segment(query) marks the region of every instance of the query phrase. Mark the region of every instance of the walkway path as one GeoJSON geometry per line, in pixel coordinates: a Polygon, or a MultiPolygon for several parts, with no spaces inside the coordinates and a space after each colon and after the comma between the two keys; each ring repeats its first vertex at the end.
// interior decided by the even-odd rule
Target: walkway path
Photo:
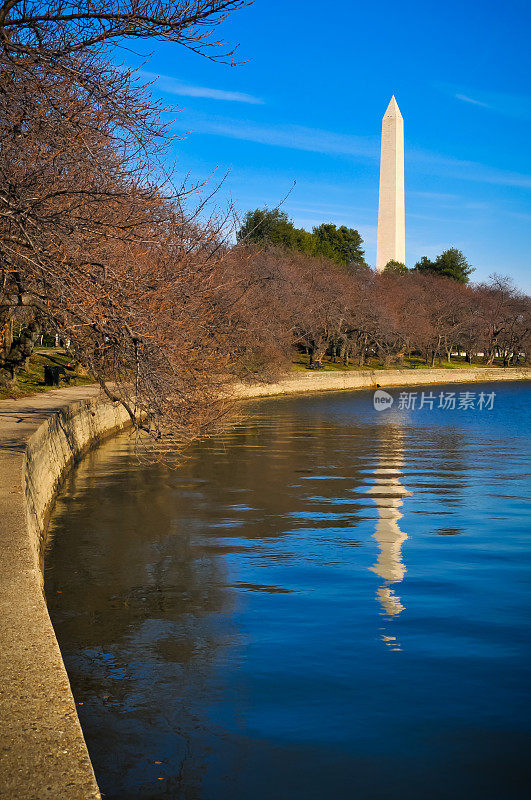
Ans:
{"type": "Polygon", "coordinates": [[[19,400],[0,401],[0,798],[7,800],[43,800],[46,796],[54,800],[100,798],[77,716],[66,673],[41,590],[42,577],[39,565],[39,556],[28,532],[24,489],[25,449],[27,440],[50,415],[64,409],[73,402],[97,397],[99,392],[96,386],[56,390],[19,400]]]}

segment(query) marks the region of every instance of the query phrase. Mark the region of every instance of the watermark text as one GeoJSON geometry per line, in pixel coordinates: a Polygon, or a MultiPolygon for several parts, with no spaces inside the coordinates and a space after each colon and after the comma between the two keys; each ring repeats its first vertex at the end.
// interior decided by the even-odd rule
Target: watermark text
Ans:
{"type": "MultiPolygon", "coordinates": [[[[407,392],[403,391],[398,394],[396,409],[410,411],[425,409],[430,410],[438,409],[464,411],[488,411],[493,410],[496,392],[487,393],[483,391],[476,392],[466,391],[459,392],[455,391],[442,391],[435,393],[431,391],[413,391],[407,392]]],[[[379,411],[390,409],[396,399],[391,394],[381,389],[377,389],[374,394],[373,399],[374,408],[379,411]]]]}

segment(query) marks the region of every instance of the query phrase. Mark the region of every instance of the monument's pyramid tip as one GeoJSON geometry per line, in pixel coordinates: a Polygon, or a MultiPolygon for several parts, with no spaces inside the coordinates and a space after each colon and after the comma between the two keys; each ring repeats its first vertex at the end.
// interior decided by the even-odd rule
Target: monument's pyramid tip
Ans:
{"type": "Polygon", "coordinates": [[[387,108],[384,116],[390,116],[401,117],[401,113],[396,100],[394,93],[391,99],[387,108]]]}

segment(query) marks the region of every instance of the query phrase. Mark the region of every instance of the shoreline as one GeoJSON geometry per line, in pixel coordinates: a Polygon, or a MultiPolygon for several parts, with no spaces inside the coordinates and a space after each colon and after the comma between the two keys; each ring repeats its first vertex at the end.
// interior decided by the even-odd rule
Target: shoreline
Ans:
{"type": "Polygon", "coordinates": [[[472,367],[453,369],[437,368],[417,369],[407,368],[401,369],[327,372],[311,371],[284,378],[275,383],[267,384],[237,384],[234,388],[234,396],[238,399],[244,399],[312,392],[376,389],[378,385],[382,388],[403,387],[438,384],[494,382],[510,380],[531,380],[531,367],[502,368],[498,367],[472,367]]]}
{"type": "MultiPolygon", "coordinates": [[[[16,800],[40,800],[45,796],[76,800],[100,800],[100,795],[77,714],[68,678],[43,595],[42,553],[46,540],[46,528],[50,511],[65,476],[73,464],[88,450],[128,425],[129,417],[122,407],[101,399],[98,387],[93,385],[55,390],[17,400],[0,400],[0,605],[2,612],[0,634],[0,796],[16,800]]],[[[354,372],[311,372],[290,376],[272,384],[239,384],[233,387],[232,397],[240,400],[327,391],[345,391],[418,385],[531,380],[531,368],[484,368],[373,370],[354,372]]]]}

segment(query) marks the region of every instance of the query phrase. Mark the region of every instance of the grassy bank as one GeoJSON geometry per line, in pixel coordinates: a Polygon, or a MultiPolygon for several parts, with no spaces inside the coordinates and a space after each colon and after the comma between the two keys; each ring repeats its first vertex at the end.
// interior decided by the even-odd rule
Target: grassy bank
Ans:
{"type": "MultiPolygon", "coordinates": [[[[495,359],[494,363],[489,365],[481,361],[474,361],[470,364],[464,357],[456,357],[450,362],[443,360],[432,365],[417,357],[404,358],[403,363],[396,363],[385,366],[380,362],[373,359],[368,360],[363,366],[353,365],[346,365],[340,362],[334,362],[328,359],[321,361],[320,371],[329,371],[358,372],[372,370],[403,369],[447,369],[451,370],[477,368],[498,368],[503,369],[503,364],[500,359],[495,359]]],[[[309,370],[309,356],[302,356],[293,363],[293,371],[302,372],[309,370]]],[[[523,363],[515,366],[525,366],[523,363]]]]}
{"type": "Polygon", "coordinates": [[[45,366],[55,366],[65,370],[60,380],[60,386],[76,386],[89,384],[94,382],[92,377],[84,373],[79,367],[71,365],[72,359],[64,350],[56,348],[40,348],[34,352],[28,361],[25,369],[20,372],[12,385],[8,387],[0,387],[0,399],[17,399],[53,389],[58,387],[46,386],[44,382],[44,372],[45,366]]]}

